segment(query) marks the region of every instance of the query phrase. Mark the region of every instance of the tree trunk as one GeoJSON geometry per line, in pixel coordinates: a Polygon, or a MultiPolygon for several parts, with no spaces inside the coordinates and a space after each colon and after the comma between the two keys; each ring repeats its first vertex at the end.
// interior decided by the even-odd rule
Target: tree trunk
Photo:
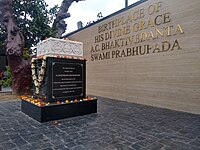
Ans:
{"type": "MultiPolygon", "coordinates": [[[[12,89],[14,94],[19,95],[23,95],[30,94],[31,85],[32,81],[31,74],[31,59],[27,60],[27,61],[22,58],[23,51],[24,47],[24,37],[20,31],[20,30],[13,15],[12,8],[12,0],[0,0],[0,16],[1,28],[5,31],[7,32],[7,38],[5,42],[6,48],[6,52],[8,60],[8,65],[10,66],[12,74],[12,89]]],[[[57,28],[57,37],[60,38],[65,31],[67,25],[65,23],[63,19],[70,17],[70,14],[66,12],[74,1],[78,2],[83,0],[63,0],[63,1],[60,8],[56,18],[54,21],[53,26],[55,28],[57,28]]]]}
{"type": "Polygon", "coordinates": [[[53,27],[57,29],[57,33],[56,36],[57,38],[61,38],[63,33],[65,32],[67,25],[64,20],[65,19],[69,17],[70,17],[70,13],[68,13],[68,10],[72,3],[76,1],[77,2],[82,1],[84,0],[63,0],[63,1],[60,8],[58,12],[55,21],[54,19],[53,27]]]}
{"type": "Polygon", "coordinates": [[[6,52],[8,60],[8,65],[10,66],[12,74],[12,89],[14,94],[19,95],[30,94],[31,78],[31,70],[30,66],[31,62],[30,60],[25,61],[22,57],[24,45],[24,38],[18,27],[15,19],[12,12],[12,0],[0,0],[0,16],[1,26],[7,33],[7,38],[5,42],[6,48],[6,52]]]}

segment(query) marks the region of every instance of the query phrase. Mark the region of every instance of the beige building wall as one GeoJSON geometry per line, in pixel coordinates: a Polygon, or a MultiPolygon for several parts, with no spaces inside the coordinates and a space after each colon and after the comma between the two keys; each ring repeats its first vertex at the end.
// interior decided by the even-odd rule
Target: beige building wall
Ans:
{"type": "Polygon", "coordinates": [[[68,37],[72,40],[82,41],[84,45],[84,56],[87,60],[87,93],[94,95],[99,96],[136,103],[155,106],[200,114],[200,18],[200,0],[150,0],[108,18],[82,30],[74,33],[68,37]]]}

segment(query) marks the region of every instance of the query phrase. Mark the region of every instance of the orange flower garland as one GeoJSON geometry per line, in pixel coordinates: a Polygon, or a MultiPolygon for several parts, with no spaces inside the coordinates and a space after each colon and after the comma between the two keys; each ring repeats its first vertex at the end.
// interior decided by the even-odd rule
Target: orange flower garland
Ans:
{"type": "Polygon", "coordinates": [[[96,97],[92,98],[88,96],[84,99],[79,99],[81,100],[76,99],[69,101],[70,100],[65,100],[65,102],[63,101],[64,102],[59,101],[51,103],[50,102],[46,102],[45,103],[46,99],[43,99],[43,96],[41,100],[41,98],[36,98],[25,96],[20,96],[18,97],[24,100],[34,104],[35,105],[43,107],[43,106],[47,106],[52,104],[56,105],[54,104],[60,105],[69,103],[73,103],[85,101],[90,100],[94,100],[98,99],[96,97]]]}

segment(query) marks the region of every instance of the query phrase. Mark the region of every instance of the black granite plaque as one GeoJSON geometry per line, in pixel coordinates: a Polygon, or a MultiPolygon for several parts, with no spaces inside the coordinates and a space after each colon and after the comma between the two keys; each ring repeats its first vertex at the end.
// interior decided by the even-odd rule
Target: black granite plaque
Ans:
{"type": "Polygon", "coordinates": [[[47,64],[46,81],[44,87],[45,88],[44,92],[47,97],[48,102],[49,101],[55,101],[60,100],[58,101],[63,101],[67,99],[69,100],[80,99],[85,98],[85,77],[86,73],[85,70],[86,68],[85,64],[85,60],[68,59],[62,58],[53,58],[49,57],[51,58],[47,58],[47,64]]]}
{"type": "Polygon", "coordinates": [[[75,63],[53,62],[52,67],[52,98],[62,98],[67,96],[65,95],[77,97],[82,96],[83,96],[83,74],[84,73],[83,68],[83,64],[77,63],[75,63]]]}

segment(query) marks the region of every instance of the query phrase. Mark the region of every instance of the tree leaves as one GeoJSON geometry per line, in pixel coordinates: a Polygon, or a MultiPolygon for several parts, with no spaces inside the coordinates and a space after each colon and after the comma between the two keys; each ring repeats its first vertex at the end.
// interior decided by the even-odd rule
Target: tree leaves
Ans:
{"type": "Polygon", "coordinates": [[[44,0],[13,0],[13,11],[15,18],[16,16],[17,23],[23,34],[25,38],[25,47],[28,48],[29,48],[37,44],[38,42],[46,37],[54,37],[56,32],[55,29],[50,27],[53,19],[54,19],[56,14],[58,10],[58,6],[48,9],[48,6],[44,0]]]}

